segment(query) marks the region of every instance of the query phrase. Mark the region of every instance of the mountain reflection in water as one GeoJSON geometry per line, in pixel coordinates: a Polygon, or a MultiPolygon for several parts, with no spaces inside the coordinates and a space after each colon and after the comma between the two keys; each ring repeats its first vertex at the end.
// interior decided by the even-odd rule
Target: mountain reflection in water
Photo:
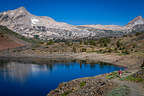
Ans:
{"type": "Polygon", "coordinates": [[[46,65],[42,64],[44,65],[29,64],[20,63],[16,62],[7,62],[1,61],[0,64],[0,72],[1,78],[3,78],[5,80],[10,80],[8,79],[15,80],[22,82],[27,78],[30,74],[35,73],[39,71],[45,71],[49,72],[47,71],[52,71],[53,67],[53,66],[52,64],[46,65]]]}

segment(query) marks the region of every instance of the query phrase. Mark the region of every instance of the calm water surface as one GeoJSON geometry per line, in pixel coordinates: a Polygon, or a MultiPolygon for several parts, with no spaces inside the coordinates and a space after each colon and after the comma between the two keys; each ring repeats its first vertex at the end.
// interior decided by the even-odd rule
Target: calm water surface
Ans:
{"type": "Polygon", "coordinates": [[[28,64],[10,61],[6,61],[0,60],[0,96],[46,96],[46,95],[50,90],[55,89],[58,85],[59,83],[82,77],[93,76],[110,72],[118,70],[123,69],[123,68],[116,66],[105,64],[88,64],[84,62],[79,63],[79,62],[74,61],[68,62],[56,62],[50,63],[52,62],[48,62],[45,64],[38,64],[26,63],[28,64]]]}

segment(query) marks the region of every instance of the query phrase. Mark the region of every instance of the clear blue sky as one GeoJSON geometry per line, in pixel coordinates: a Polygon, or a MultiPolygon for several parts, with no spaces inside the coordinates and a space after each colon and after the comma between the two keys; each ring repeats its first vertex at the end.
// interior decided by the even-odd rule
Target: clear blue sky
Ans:
{"type": "Polygon", "coordinates": [[[124,25],[137,16],[141,15],[142,17],[144,14],[144,0],[0,0],[0,12],[12,9],[19,8],[17,7],[23,6],[34,15],[43,16],[48,16],[53,18],[57,21],[64,22],[75,25],[94,24],[111,24],[124,25]]]}

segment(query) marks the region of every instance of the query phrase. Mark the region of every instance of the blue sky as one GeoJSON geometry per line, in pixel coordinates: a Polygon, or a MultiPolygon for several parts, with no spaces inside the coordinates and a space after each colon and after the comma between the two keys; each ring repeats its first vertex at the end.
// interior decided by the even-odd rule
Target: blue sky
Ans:
{"type": "Polygon", "coordinates": [[[144,0],[0,0],[0,12],[17,8],[21,6],[23,6],[29,11],[33,14],[39,16],[47,16],[51,17],[57,21],[64,22],[75,25],[97,24],[102,24],[104,25],[108,24],[124,25],[137,16],[141,15],[142,17],[144,14],[144,0]]]}

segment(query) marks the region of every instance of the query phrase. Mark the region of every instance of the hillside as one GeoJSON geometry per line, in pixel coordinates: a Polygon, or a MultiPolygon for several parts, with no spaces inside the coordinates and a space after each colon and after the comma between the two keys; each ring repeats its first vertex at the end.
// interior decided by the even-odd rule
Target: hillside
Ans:
{"type": "Polygon", "coordinates": [[[0,50],[8,49],[20,47],[28,46],[32,44],[32,43],[36,43],[37,41],[33,39],[29,39],[24,37],[24,36],[19,35],[19,34],[14,32],[10,30],[6,27],[4,26],[0,26],[0,50]]]}
{"type": "Polygon", "coordinates": [[[51,41],[44,42],[40,42],[42,43],[38,45],[40,46],[34,47],[33,48],[23,51],[20,52],[23,54],[27,53],[30,54],[35,54],[39,55],[40,54],[63,53],[67,52],[78,53],[86,52],[87,53],[99,53],[103,54],[106,53],[110,54],[112,53],[121,55],[136,54],[144,54],[144,32],[137,32],[137,33],[126,35],[125,35],[122,37],[116,37],[118,38],[112,37],[106,37],[98,39],[83,39],[78,41],[74,41],[70,40],[58,42],[50,40],[51,41]]]}

